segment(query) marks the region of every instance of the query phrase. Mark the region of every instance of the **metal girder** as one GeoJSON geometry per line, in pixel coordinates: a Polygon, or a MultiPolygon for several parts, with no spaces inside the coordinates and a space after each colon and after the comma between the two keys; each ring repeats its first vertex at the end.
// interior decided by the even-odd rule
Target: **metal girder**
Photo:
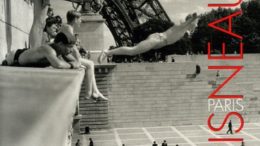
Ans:
{"type": "Polygon", "coordinates": [[[145,22],[151,19],[157,19],[167,21],[171,21],[161,5],[158,0],[104,0],[103,7],[101,13],[106,21],[106,23],[108,26],[113,35],[118,46],[126,45],[130,46],[135,44],[132,42],[134,34],[133,33],[135,28],[141,25],[145,22]]]}

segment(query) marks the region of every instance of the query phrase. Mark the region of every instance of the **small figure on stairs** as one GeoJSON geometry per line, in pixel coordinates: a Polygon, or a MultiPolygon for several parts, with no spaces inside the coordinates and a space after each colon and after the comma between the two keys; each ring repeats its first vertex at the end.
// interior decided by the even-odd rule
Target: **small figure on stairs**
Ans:
{"type": "Polygon", "coordinates": [[[82,146],[80,140],[81,139],[78,139],[75,145],[76,146],[82,146]]]}
{"type": "Polygon", "coordinates": [[[90,146],[94,146],[94,144],[92,138],[89,138],[89,142],[90,140],[89,145],[90,146]]]}
{"type": "Polygon", "coordinates": [[[245,146],[244,140],[243,142],[242,140],[241,146],[245,146]]]}
{"type": "Polygon", "coordinates": [[[157,141],[154,141],[152,146],[157,146],[159,145],[155,142],[157,141]]]}
{"type": "Polygon", "coordinates": [[[164,140],[161,146],[168,146],[166,140],[164,140]]]}
{"type": "Polygon", "coordinates": [[[225,133],[230,134],[228,133],[233,134],[232,125],[232,121],[230,120],[228,124],[228,131],[225,133]]]}

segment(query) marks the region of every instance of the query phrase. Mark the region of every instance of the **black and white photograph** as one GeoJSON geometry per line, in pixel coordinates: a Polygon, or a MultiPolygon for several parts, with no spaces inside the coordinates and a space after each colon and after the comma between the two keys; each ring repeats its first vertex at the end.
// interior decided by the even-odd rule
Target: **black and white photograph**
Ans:
{"type": "Polygon", "coordinates": [[[0,146],[260,146],[260,14],[260,0],[254,0],[0,0],[0,146]]]}

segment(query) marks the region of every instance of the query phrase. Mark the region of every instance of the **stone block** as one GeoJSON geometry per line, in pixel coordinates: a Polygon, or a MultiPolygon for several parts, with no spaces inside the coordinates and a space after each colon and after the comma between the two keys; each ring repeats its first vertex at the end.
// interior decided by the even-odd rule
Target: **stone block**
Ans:
{"type": "Polygon", "coordinates": [[[79,34],[79,37],[81,41],[81,45],[88,50],[92,52],[91,55],[91,60],[94,60],[92,61],[97,62],[97,53],[102,52],[100,51],[104,49],[104,19],[99,15],[90,15],[92,16],[84,15],[86,16],[82,16],[82,22],[80,28],[76,28],[75,31],[75,32],[79,34]]]}

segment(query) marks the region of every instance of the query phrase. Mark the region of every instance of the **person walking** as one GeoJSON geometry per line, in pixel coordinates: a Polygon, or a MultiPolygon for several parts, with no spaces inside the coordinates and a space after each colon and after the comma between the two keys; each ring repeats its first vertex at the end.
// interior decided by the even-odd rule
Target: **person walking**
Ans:
{"type": "Polygon", "coordinates": [[[166,140],[164,140],[161,146],[167,146],[167,144],[166,140]]]}
{"type": "Polygon", "coordinates": [[[90,146],[94,146],[94,144],[92,138],[89,138],[89,142],[90,140],[89,145],[90,146]]]}
{"type": "Polygon", "coordinates": [[[81,146],[81,144],[80,139],[78,139],[75,145],[76,146],[81,146]]]}
{"type": "Polygon", "coordinates": [[[154,141],[152,146],[157,146],[159,145],[155,142],[157,141],[154,141]]]}
{"type": "Polygon", "coordinates": [[[233,134],[232,125],[232,121],[230,120],[228,124],[228,131],[225,133],[229,134],[229,133],[233,134]]]}

